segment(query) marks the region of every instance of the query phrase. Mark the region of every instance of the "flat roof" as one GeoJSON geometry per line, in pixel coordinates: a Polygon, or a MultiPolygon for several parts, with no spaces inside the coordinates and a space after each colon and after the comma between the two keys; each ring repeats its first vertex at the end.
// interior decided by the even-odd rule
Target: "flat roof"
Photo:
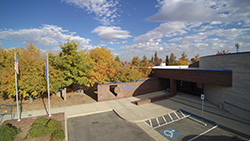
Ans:
{"type": "Polygon", "coordinates": [[[153,69],[180,69],[187,68],[190,66],[188,65],[178,65],[180,66],[174,65],[176,66],[154,66],[153,69]]]}
{"type": "Polygon", "coordinates": [[[199,58],[203,58],[210,57],[219,56],[232,55],[242,54],[246,54],[250,53],[249,50],[248,52],[244,52],[232,53],[225,54],[213,55],[203,56],[199,58]]]}
{"type": "Polygon", "coordinates": [[[152,68],[155,69],[161,69],[165,70],[163,69],[168,70],[180,70],[193,71],[206,71],[219,72],[232,72],[232,70],[211,70],[207,69],[195,68],[181,68],[177,69],[173,68],[152,68]]]}

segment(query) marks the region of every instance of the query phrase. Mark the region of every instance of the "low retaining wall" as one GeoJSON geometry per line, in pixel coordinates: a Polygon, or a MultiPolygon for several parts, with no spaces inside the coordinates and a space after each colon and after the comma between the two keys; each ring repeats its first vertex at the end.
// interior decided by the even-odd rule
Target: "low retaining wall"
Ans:
{"type": "Polygon", "coordinates": [[[134,102],[138,105],[141,105],[153,102],[158,101],[165,99],[171,98],[172,97],[176,95],[175,91],[174,93],[170,93],[166,92],[165,94],[158,96],[151,97],[149,98],[136,101],[134,102]]]}
{"type": "Polygon", "coordinates": [[[157,78],[148,78],[146,79],[142,79],[137,81],[131,82],[126,82],[120,83],[122,82],[116,83],[112,83],[98,84],[97,89],[98,89],[98,93],[97,100],[100,101],[112,100],[117,99],[135,96],[152,92],[163,90],[164,88],[162,80],[157,78]]]}

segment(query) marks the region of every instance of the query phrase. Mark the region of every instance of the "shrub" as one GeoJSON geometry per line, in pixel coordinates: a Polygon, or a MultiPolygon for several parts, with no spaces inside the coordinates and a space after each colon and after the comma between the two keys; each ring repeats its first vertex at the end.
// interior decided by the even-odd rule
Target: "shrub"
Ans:
{"type": "Polygon", "coordinates": [[[17,135],[19,132],[20,134],[20,131],[22,130],[18,129],[10,124],[6,124],[8,125],[1,125],[0,128],[0,141],[9,141],[13,140],[13,137],[17,135]]]}
{"type": "Polygon", "coordinates": [[[56,139],[60,137],[60,139],[63,138],[64,140],[64,136],[62,137],[61,135],[57,135],[56,133],[65,135],[64,134],[64,133],[62,129],[62,126],[60,122],[56,120],[51,119],[39,118],[41,119],[37,119],[32,125],[32,129],[29,132],[26,138],[33,137],[33,138],[37,138],[41,136],[46,135],[53,134],[53,136],[56,136],[52,138],[55,139],[56,139]],[[58,130],[62,130],[62,131],[58,131],[58,130]]]}
{"type": "Polygon", "coordinates": [[[52,134],[50,139],[51,141],[58,140],[63,140],[65,137],[64,131],[61,129],[57,130],[55,130],[52,134]]]}

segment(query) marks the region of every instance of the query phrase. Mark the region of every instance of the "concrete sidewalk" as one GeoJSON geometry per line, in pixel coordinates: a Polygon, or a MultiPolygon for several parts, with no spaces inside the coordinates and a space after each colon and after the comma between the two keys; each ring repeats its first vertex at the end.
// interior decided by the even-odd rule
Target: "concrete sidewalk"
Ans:
{"type": "MultiPolygon", "coordinates": [[[[169,99],[158,101],[159,102],[150,103],[138,106],[133,103],[134,101],[147,98],[149,97],[161,95],[165,93],[165,91],[161,91],[152,93],[135,97],[126,98],[117,100],[108,101],[86,104],[57,108],[53,108],[52,104],[51,114],[63,112],[65,113],[65,123],[66,141],[68,136],[67,133],[68,132],[67,125],[67,119],[74,117],[86,115],[108,111],[114,110],[120,117],[127,121],[132,122],[136,124],[152,137],[153,139],[158,140],[167,140],[156,131],[145,124],[144,121],[153,118],[170,113],[178,109],[182,109],[195,114],[201,115],[201,108],[200,101],[199,97],[185,94],[179,94],[169,99]]],[[[250,122],[240,118],[220,109],[206,101],[205,102],[204,115],[203,117],[216,122],[216,123],[232,129],[245,134],[250,135],[249,130],[250,132],[250,122]]],[[[38,111],[33,111],[23,112],[21,116],[23,118],[35,116],[45,115],[47,114],[45,110],[40,110],[38,111]]],[[[9,117],[6,116],[5,119],[9,117]]]]}

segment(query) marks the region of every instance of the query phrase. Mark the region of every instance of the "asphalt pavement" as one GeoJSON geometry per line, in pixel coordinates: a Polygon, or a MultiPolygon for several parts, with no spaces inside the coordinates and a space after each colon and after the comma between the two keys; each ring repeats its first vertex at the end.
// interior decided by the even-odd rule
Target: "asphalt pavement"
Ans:
{"type": "Polygon", "coordinates": [[[188,116],[188,117],[182,119],[160,127],[154,129],[157,131],[167,139],[171,140],[180,141],[213,141],[211,140],[220,141],[244,141],[248,139],[239,135],[221,128],[220,127],[219,125],[215,124],[209,122],[192,116],[188,116]]]}
{"type": "Polygon", "coordinates": [[[113,140],[126,141],[152,141],[153,139],[140,128],[136,125],[120,118],[114,111],[109,111],[111,112],[107,112],[101,113],[88,115],[76,117],[68,119],[68,139],[71,141],[109,141],[113,140]]]}
{"type": "MultiPolygon", "coordinates": [[[[171,98],[151,103],[145,104],[139,106],[134,103],[135,101],[155,96],[159,96],[165,94],[165,90],[138,96],[108,101],[86,104],[77,105],[65,107],[55,108],[51,104],[51,114],[64,112],[65,116],[65,140],[111,140],[142,140],[145,136],[145,140],[166,140],[168,139],[158,131],[146,124],[145,121],[171,113],[179,109],[182,109],[194,114],[198,115],[213,121],[218,125],[231,129],[234,131],[248,135],[247,139],[250,140],[250,121],[239,117],[217,107],[205,100],[204,111],[202,116],[201,113],[201,108],[200,97],[182,93],[177,93],[177,95],[171,98]],[[103,113],[112,111],[111,115],[103,115],[103,113]],[[113,114],[114,110],[116,114],[113,114]]],[[[38,116],[47,114],[45,110],[34,111],[22,112],[21,118],[38,116]]],[[[199,133],[190,133],[183,136],[183,139],[190,138],[195,136],[199,133]]],[[[212,136],[208,134],[215,132],[224,136],[223,134],[216,130],[212,130],[202,137],[212,136]]],[[[9,114],[3,117],[2,121],[10,119],[9,114]]],[[[180,133],[186,133],[176,127],[180,133]]],[[[185,123],[181,125],[184,129],[185,123]]],[[[18,119],[15,115],[14,120],[18,119]]],[[[212,137],[217,136],[215,133],[212,137]]],[[[216,129],[220,129],[217,126],[216,129]]],[[[162,131],[168,128],[160,130],[162,131]]],[[[174,128],[174,126],[169,128],[174,128]]]]}

